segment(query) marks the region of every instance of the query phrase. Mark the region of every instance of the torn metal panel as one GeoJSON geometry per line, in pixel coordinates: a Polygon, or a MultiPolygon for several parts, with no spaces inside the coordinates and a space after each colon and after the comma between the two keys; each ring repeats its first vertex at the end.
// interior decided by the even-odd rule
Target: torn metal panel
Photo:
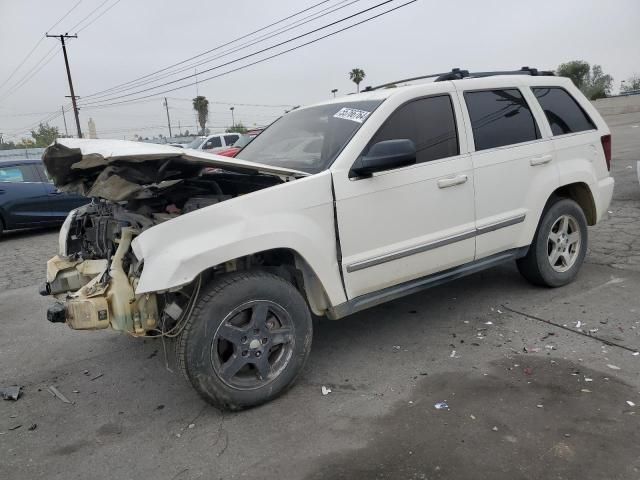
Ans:
{"type": "Polygon", "coordinates": [[[55,185],[61,190],[73,192],[92,197],[98,197],[113,201],[123,201],[143,195],[150,190],[166,188],[184,179],[197,177],[204,168],[218,168],[239,173],[275,175],[283,179],[292,179],[309,175],[300,171],[266,165],[194,150],[184,149],[171,146],[113,140],[59,139],[45,150],[43,157],[44,164],[55,185]]]}

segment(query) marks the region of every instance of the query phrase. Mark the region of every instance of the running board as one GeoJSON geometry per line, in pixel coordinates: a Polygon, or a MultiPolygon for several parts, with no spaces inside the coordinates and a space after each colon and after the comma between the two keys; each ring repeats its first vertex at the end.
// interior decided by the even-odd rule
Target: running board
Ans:
{"type": "Polygon", "coordinates": [[[338,319],[365,309],[433,287],[464,277],[509,261],[526,256],[529,246],[510,250],[443,271],[370,293],[356,297],[334,307],[330,307],[327,312],[327,317],[331,319],[338,319]]]}

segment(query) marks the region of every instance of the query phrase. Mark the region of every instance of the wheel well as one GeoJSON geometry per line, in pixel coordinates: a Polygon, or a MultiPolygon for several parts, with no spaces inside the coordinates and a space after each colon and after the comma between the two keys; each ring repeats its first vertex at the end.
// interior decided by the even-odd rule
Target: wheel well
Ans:
{"type": "Polygon", "coordinates": [[[294,285],[306,299],[313,313],[317,315],[324,315],[330,304],[326,293],[320,280],[311,267],[299,253],[291,249],[285,248],[279,248],[258,252],[228,261],[209,270],[211,274],[215,275],[219,273],[242,270],[264,270],[281,277],[294,285]]]}
{"type": "Polygon", "coordinates": [[[550,198],[557,197],[568,198],[574,200],[582,209],[587,220],[588,225],[595,225],[597,217],[597,213],[595,203],[591,191],[587,184],[579,182],[581,183],[574,183],[562,186],[555,190],[550,198]]]}

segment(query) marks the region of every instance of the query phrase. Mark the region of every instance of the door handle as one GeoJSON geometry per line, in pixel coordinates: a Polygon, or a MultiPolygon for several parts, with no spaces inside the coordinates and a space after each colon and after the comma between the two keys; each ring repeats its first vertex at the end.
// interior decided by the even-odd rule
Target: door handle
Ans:
{"type": "Polygon", "coordinates": [[[461,175],[453,177],[440,179],[437,182],[439,188],[446,188],[465,183],[468,179],[468,175],[461,175]]]}
{"type": "Polygon", "coordinates": [[[552,158],[553,158],[551,154],[547,154],[539,157],[535,157],[530,159],[530,165],[533,166],[542,165],[551,162],[552,158]]]}

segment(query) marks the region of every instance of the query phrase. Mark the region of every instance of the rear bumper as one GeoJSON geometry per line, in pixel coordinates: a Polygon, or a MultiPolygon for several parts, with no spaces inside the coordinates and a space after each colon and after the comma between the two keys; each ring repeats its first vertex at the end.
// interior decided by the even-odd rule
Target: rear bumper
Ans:
{"type": "Polygon", "coordinates": [[[597,191],[597,195],[595,199],[597,216],[596,223],[601,221],[610,205],[612,199],[615,181],[613,177],[606,177],[598,182],[597,191]]]}

